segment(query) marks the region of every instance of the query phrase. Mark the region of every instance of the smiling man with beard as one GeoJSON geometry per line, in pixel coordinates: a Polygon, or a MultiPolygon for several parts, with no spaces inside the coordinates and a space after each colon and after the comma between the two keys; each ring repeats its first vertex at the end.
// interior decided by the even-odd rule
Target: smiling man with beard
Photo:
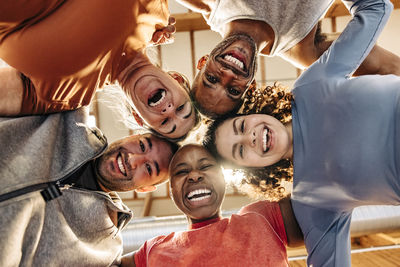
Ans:
{"type": "MultiPolygon", "coordinates": [[[[253,81],[256,71],[256,55],[279,56],[302,68],[310,66],[330,45],[332,41],[327,41],[318,29],[318,23],[334,0],[316,0],[296,1],[268,0],[264,1],[254,0],[239,1],[221,0],[176,0],[193,11],[202,13],[211,29],[219,33],[224,38],[209,55],[204,56],[199,60],[197,68],[200,70],[193,81],[191,94],[195,104],[201,113],[212,118],[234,111],[242,102],[242,97],[253,81]]],[[[400,58],[381,47],[375,46],[356,73],[357,75],[368,74],[393,74],[400,75],[400,58]]]]}
{"type": "Polygon", "coordinates": [[[132,213],[123,203],[115,191],[134,191],[145,192],[154,190],[156,185],[166,180],[168,176],[168,164],[178,146],[168,141],[149,134],[129,136],[112,143],[107,150],[107,140],[98,129],[86,127],[87,109],[38,116],[28,116],[16,118],[0,118],[0,141],[3,145],[0,157],[0,212],[0,261],[2,266],[108,266],[119,264],[122,251],[122,239],[120,233],[132,217],[132,213]]]}
{"type": "Polygon", "coordinates": [[[225,194],[225,182],[221,167],[206,149],[201,146],[191,144],[180,149],[172,159],[169,170],[171,194],[176,205],[187,217],[189,224],[189,231],[172,233],[166,236],[159,236],[147,241],[139,250],[124,256],[122,260],[122,266],[245,266],[288,266],[285,245],[295,246],[302,244],[302,235],[294,218],[289,199],[284,199],[278,202],[259,201],[243,207],[238,213],[226,218],[221,218],[221,207],[225,194]]]}

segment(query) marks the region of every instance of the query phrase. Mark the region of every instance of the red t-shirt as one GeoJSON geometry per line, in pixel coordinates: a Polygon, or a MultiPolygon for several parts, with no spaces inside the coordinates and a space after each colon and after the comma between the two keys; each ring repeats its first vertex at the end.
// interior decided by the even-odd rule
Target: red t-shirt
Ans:
{"type": "Polygon", "coordinates": [[[237,266],[288,266],[286,250],[287,240],[282,217],[278,203],[273,203],[266,201],[261,201],[249,205],[241,209],[239,213],[228,218],[206,222],[192,225],[192,229],[187,231],[172,233],[166,236],[159,236],[147,241],[135,254],[135,262],[136,266],[237,266]]]}

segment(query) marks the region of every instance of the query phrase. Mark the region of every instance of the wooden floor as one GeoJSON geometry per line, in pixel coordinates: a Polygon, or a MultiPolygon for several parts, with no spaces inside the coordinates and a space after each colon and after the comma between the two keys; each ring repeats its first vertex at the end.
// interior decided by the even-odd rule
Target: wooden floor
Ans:
{"type": "MultiPolygon", "coordinates": [[[[352,238],[352,267],[400,267],[400,230],[394,232],[382,233],[365,236],[355,237],[352,238]]],[[[304,247],[293,249],[288,249],[288,257],[298,257],[305,256],[306,252],[304,247]]],[[[300,260],[288,261],[291,267],[306,267],[306,260],[300,260]]]]}

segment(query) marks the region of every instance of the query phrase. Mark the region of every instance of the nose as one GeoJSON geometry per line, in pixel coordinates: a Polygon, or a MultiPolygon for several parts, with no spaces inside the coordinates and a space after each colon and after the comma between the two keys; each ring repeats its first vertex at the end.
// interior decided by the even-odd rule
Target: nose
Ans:
{"type": "Polygon", "coordinates": [[[173,107],[172,103],[169,103],[165,105],[161,112],[163,113],[161,114],[168,114],[173,113],[174,109],[173,111],[173,107]]]}
{"type": "Polygon", "coordinates": [[[188,182],[191,183],[195,183],[203,181],[204,178],[203,177],[200,173],[196,172],[191,172],[188,177],[188,182]]]}
{"type": "Polygon", "coordinates": [[[243,136],[244,142],[246,144],[250,146],[250,147],[254,147],[256,144],[256,137],[255,130],[253,130],[249,132],[243,136]]]}
{"type": "Polygon", "coordinates": [[[128,153],[128,164],[129,164],[131,169],[135,170],[135,169],[146,161],[146,159],[143,155],[135,153],[128,153]]]}
{"type": "Polygon", "coordinates": [[[221,83],[225,86],[234,80],[237,79],[237,76],[231,69],[222,67],[220,70],[222,75],[221,76],[221,83]]]}

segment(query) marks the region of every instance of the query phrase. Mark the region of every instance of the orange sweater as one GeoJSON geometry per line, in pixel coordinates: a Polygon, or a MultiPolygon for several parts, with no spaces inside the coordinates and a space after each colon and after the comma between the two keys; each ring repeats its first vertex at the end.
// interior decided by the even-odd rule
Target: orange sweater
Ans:
{"type": "Polygon", "coordinates": [[[25,87],[22,108],[23,114],[33,114],[55,112],[74,109],[89,103],[96,90],[105,84],[116,80],[119,74],[150,41],[157,25],[162,26],[168,25],[169,10],[167,0],[52,0],[43,1],[35,0],[28,1],[7,0],[0,3],[0,56],[11,66],[23,73],[28,79],[23,79],[25,87]]]}

